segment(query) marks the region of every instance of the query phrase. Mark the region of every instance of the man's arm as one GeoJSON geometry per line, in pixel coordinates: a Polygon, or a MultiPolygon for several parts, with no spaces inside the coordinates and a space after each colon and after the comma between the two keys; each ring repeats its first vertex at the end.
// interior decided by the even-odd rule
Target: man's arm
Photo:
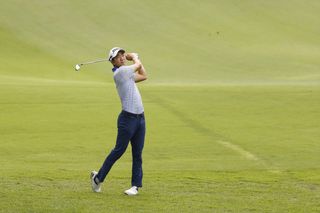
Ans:
{"type": "Polygon", "coordinates": [[[141,63],[141,68],[137,70],[137,73],[135,73],[135,82],[139,82],[143,81],[147,79],[147,74],[145,69],[143,65],[141,63]]]}
{"type": "Polygon", "coordinates": [[[135,80],[135,82],[139,82],[143,81],[147,79],[147,74],[145,69],[138,57],[137,54],[133,53],[127,53],[126,56],[127,60],[131,60],[133,61],[135,66],[135,70],[136,72],[134,76],[135,80]]]}
{"type": "Polygon", "coordinates": [[[138,59],[137,54],[133,53],[126,53],[126,55],[125,55],[127,60],[132,61],[133,61],[134,64],[133,64],[135,72],[139,70],[137,69],[140,69],[142,65],[140,60],[138,59]]]}

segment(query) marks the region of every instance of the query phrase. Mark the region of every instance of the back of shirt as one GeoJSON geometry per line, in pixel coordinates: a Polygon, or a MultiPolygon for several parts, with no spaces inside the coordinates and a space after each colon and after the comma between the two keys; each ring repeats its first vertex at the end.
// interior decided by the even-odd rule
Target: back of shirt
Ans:
{"type": "Polygon", "coordinates": [[[122,66],[118,68],[114,71],[114,79],[118,93],[119,96],[121,100],[122,105],[122,109],[128,112],[136,114],[140,114],[144,112],[144,110],[140,93],[136,85],[134,78],[135,69],[134,65],[130,65],[132,66],[122,66]]]}

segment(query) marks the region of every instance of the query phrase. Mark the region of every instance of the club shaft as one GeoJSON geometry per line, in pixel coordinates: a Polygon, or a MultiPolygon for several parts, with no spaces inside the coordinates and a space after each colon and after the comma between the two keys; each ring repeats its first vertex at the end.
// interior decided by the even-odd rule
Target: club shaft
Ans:
{"type": "Polygon", "coordinates": [[[82,65],[80,66],[90,64],[97,63],[105,61],[108,61],[108,59],[97,59],[99,60],[90,61],[81,63],[78,65],[82,65]]]}

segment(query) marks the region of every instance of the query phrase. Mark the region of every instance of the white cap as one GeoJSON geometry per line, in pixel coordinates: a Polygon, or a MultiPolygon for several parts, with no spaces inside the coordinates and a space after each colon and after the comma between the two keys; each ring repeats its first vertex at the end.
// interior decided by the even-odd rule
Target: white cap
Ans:
{"type": "Polygon", "coordinates": [[[117,56],[118,52],[120,52],[120,51],[124,53],[125,53],[125,50],[119,47],[115,47],[111,49],[109,53],[109,57],[108,60],[110,61],[117,56]]]}

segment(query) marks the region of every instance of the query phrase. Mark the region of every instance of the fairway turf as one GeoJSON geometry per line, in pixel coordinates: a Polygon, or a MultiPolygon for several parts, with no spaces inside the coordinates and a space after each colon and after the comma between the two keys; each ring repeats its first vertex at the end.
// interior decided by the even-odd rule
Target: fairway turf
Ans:
{"type": "Polygon", "coordinates": [[[133,198],[124,196],[121,192],[129,186],[130,180],[131,159],[130,150],[116,163],[103,186],[103,192],[99,194],[91,193],[89,178],[90,169],[97,169],[113,146],[116,135],[116,120],[120,105],[113,85],[44,84],[40,82],[31,86],[7,85],[1,88],[1,96],[6,98],[1,101],[1,118],[7,122],[1,125],[1,163],[1,204],[3,212],[28,212],[33,211],[68,212],[73,211],[90,212],[102,209],[108,212],[121,212],[136,211],[141,212],[160,211],[194,212],[198,210],[202,212],[224,211],[307,212],[318,211],[320,194],[319,157],[319,99],[320,91],[318,87],[310,86],[284,86],[141,86],[141,92],[144,98],[148,131],[144,153],[144,186],[140,191],[140,196],[133,198]],[[255,158],[248,157],[247,153],[251,154],[255,158]]]}
{"type": "Polygon", "coordinates": [[[320,1],[312,0],[305,2],[296,0],[264,1],[242,0],[218,1],[214,0],[192,1],[173,0],[151,1],[60,0],[50,1],[26,0],[1,1],[0,17],[0,212],[211,212],[320,212],[320,72],[320,30],[320,1]],[[135,198],[126,196],[122,192],[130,187],[131,175],[131,146],[115,165],[103,185],[101,194],[92,193],[89,176],[92,169],[98,170],[115,143],[117,117],[121,109],[120,102],[112,77],[111,65],[106,62],[82,67],[80,72],[74,72],[74,64],[105,57],[112,46],[120,46],[131,52],[138,52],[148,72],[148,80],[138,85],[144,102],[147,130],[143,159],[144,176],[143,187],[135,198]]]}

